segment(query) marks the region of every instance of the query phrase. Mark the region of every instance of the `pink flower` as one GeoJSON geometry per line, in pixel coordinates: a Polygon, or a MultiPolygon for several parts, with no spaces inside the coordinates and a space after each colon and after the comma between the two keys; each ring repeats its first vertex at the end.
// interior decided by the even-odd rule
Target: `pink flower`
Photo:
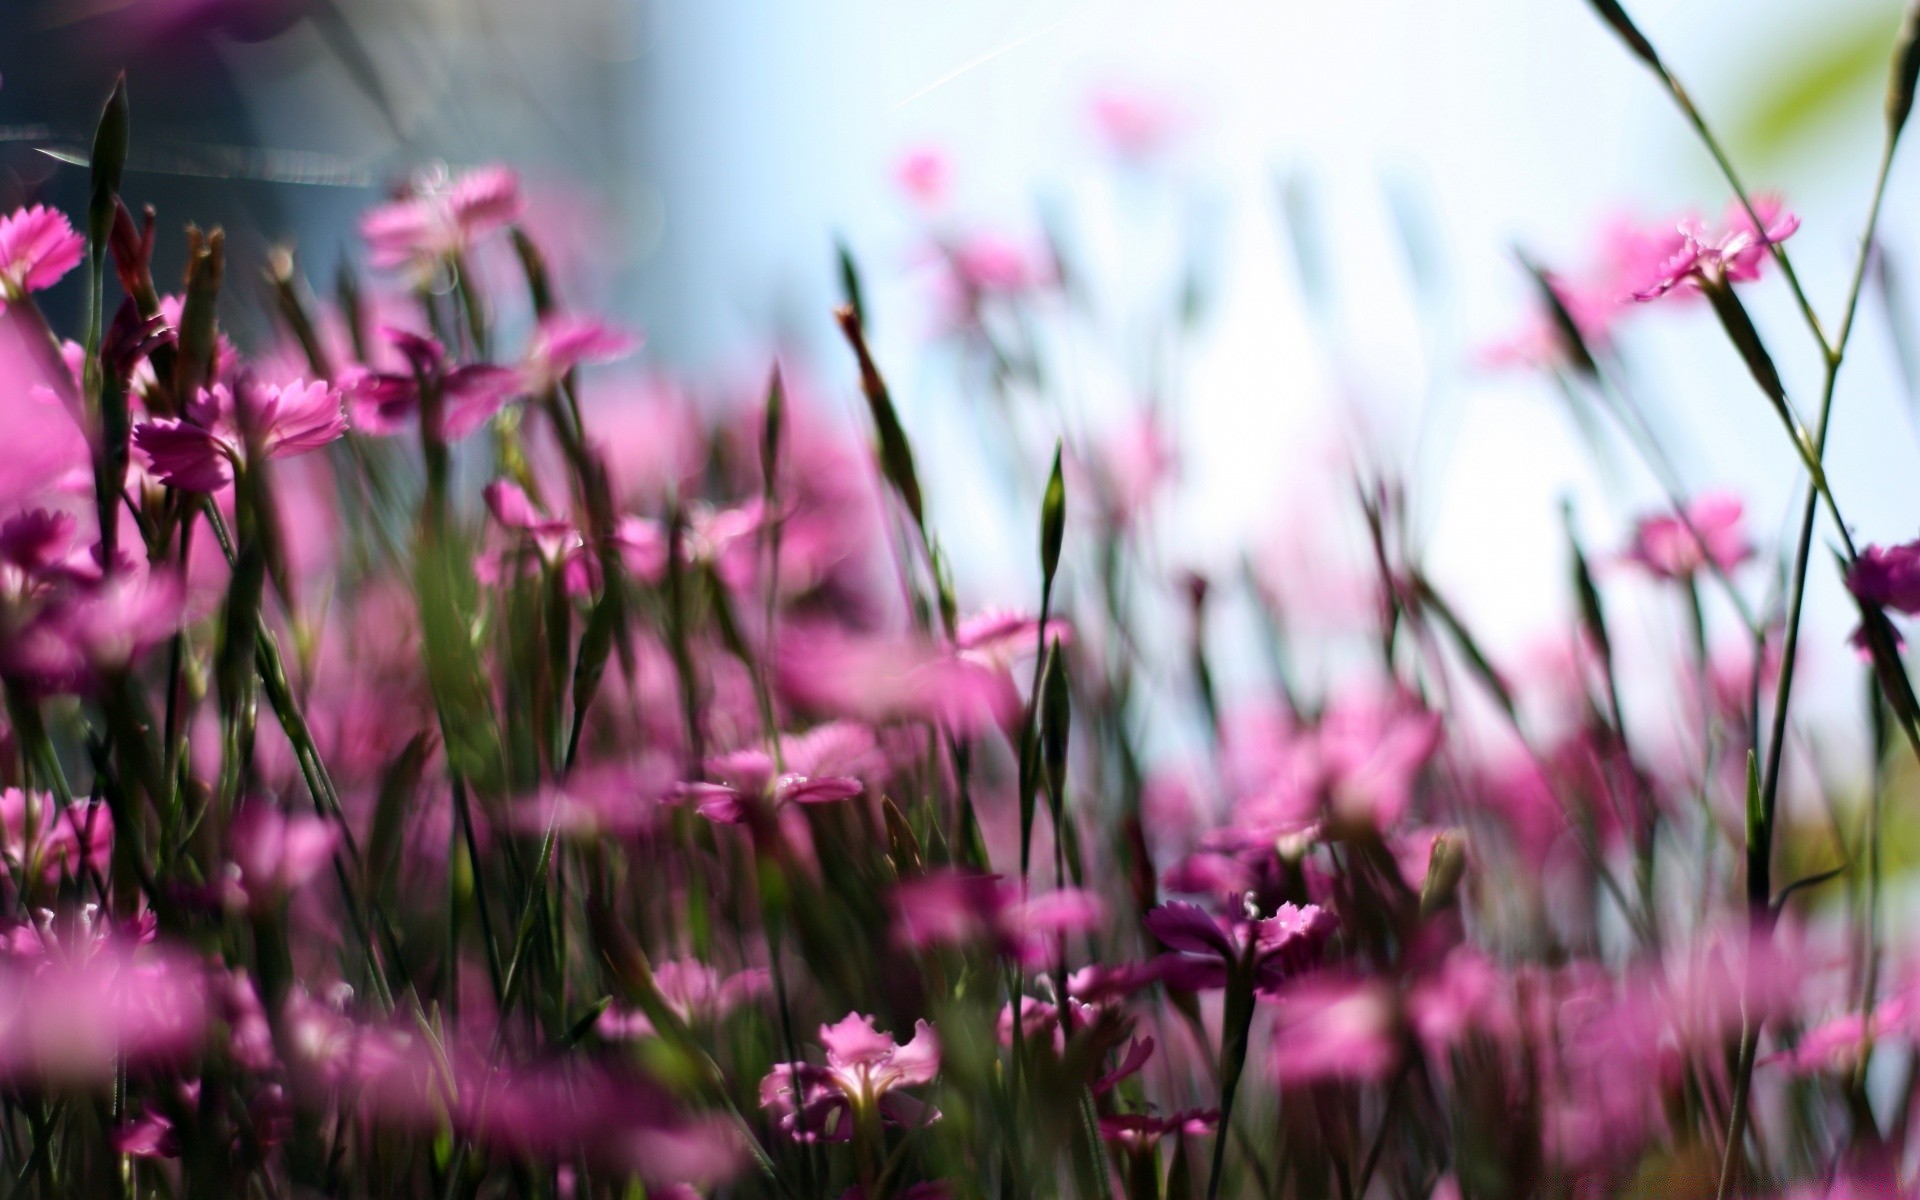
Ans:
{"type": "Polygon", "coordinates": [[[1147,929],[1173,952],[1160,960],[1168,985],[1185,991],[1224,987],[1232,973],[1242,969],[1251,970],[1256,988],[1264,990],[1276,988],[1296,970],[1311,961],[1336,924],[1331,914],[1314,905],[1281,904],[1270,918],[1247,917],[1229,922],[1217,919],[1196,904],[1176,902],[1156,907],[1144,916],[1147,929]]]}
{"type": "Polygon", "coordinates": [[[556,387],[565,376],[582,365],[611,363],[634,354],[644,342],[640,337],[622,332],[591,318],[571,315],[557,315],[542,320],[528,349],[522,369],[525,377],[524,388],[529,394],[542,394],[556,387]]]}
{"type": "Polygon", "coordinates": [[[1167,1135],[1202,1135],[1212,1132],[1218,1123],[1219,1114],[1217,1109],[1190,1109],[1163,1115],[1147,1113],[1131,1113],[1101,1117],[1098,1125],[1102,1137],[1121,1146],[1131,1155],[1150,1151],[1167,1135]]]}
{"type": "Polygon", "coordinates": [[[902,154],[894,169],[895,181],[908,198],[920,209],[930,211],[939,208],[946,199],[950,184],[951,164],[943,150],[932,147],[917,147],[902,154]]]}
{"type": "Polygon", "coordinates": [[[409,197],[372,209],[362,218],[360,231],[369,246],[371,264],[383,270],[407,266],[429,270],[438,262],[458,257],[479,241],[519,219],[526,209],[516,173],[502,166],[484,166],[451,181],[443,178],[424,180],[409,197]]]}
{"type": "Polygon", "coordinates": [[[1847,573],[1846,582],[1853,594],[1863,601],[1909,614],[1920,614],[1920,540],[1890,547],[1867,546],[1847,573]]]}
{"type": "Polygon", "coordinates": [[[708,761],[707,769],[719,782],[693,782],[680,784],[678,795],[697,802],[697,812],[718,823],[736,824],[746,822],[757,806],[765,805],[775,812],[790,803],[814,804],[847,800],[862,793],[864,787],[859,780],[842,776],[809,777],[792,772],[777,774],[773,758],[765,752],[749,749],[723,754],[708,761]]]}
{"type": "Polygon", "coordinates": [[[874,1028],[872,1017],[852,1012],[837,1024],[820,1028],[819,1040],[826,1052],[826,1066],[797,1061],[777,1065],[760,1083],[761,1106],[777,1114],[781,1128],[799,1141],[850,1141],[856,1123],[877,1117],[902,1126],[917,1127],[939,1118],[936,1110],[900,1093],[900,1089],[930,1083],[939,1072],[940,1046],[934,1031],[924,1020],[916,1022],[914,1037],[903,1046],[874,1028]]]}
{"type": "MultiPolygon", "coordinates": [[[[654,979],[665,1003],[683,1022],[708,1029],[741,1006],[767,995],[772,977],[766,968],[750,968],[724,978],[712,967],[695,959],[661,962],[654,967],[654,979]]],[[[643,1012],[609,1009],[598,1019],[597,1028],[603,1038],[627,1038],[652,1036],[656,1029],[643,1012]]]]}
{"type": "Polygon", "coordinates": [[[1398,1061],[1400,1046],[1391,994],[1376,981],[1314,979],[1285,989],[1277,998],[1278,1014],[1272,1039],[1270,1064],[1274,1077],[1283,1085],[1326,1080],[1379,1080],[1398,1061]]]}
{"type": "Polygon", "coordinates": [[[382,333],[405,357],[411,369],[405,373],[361,372],[348,382],[347,390],[354,428],[366,434],[385,435],[400,433],[418,421],[423,389],[431,389],[439,399],[440,429],[428,433],[445,441],[457,441],[476,431],[522,390],[519,373],[493,364],[453,365],[444,348],[435,339],[388,326],[382,333]]]}
{"type": "Polygon", "coordinates": [[[1687,218],[1677,226],[1683,241],[1677,250],[1654,268],[1631,294],[1635,300],[1650,301],[1684,285],[1698,288],[1703,282],[1743,282],[1756,280],[1771,246],[1783,241],[1796,231],[1800,221],[1775,197],[1763,196],[1754,198],[1754,213],[1761,219],[1758,227],[1737,199],[1730,207],[1719,229],[1710,229],[1697,219],[1687,218]]]}
{"type": "Polygon", "coordinates": [[[1096,130],[1110,152],[1123,159],[1137,161],[1150,158],[1168,145],[1185,123],[1183,116],[1168,99],[1137,88],[1111,86],[1097,90],[1090,99],[1089,110],[1096,130]]]}
{"type": "Polygon", "coordinates": [[[29,293],[49,288],[79,263],[85,252],[85,239],[75,231],[64,214],[53,209],[37,205],[15,211],[0,219],[0,313],[11,303],[17,303],[29,293]]]}
{"type": "Polygon", "coordinates": [[[138,574],[123,568],[103,577],[90,562],[84,571],[68,563],[57,564],[27,579],[11,606],[0,606],[0,673],[42,695],[76,692],[102,678],[126,670],[143,652],[176,631],[184,618],[181,585],[175,575],[138,574]]]}
{"type": "Polygon", "coordinates": [[[240,870],[242,886],[255,903],[268,903],[304,887],[331,862],[342,835],[338,827],[330,821],[314,815],[287,815],[265,801],[254,801],[244,808],[230,829],[232,859],[240,870]]]}
{"type": "Polygon", "coordinates": [[[188,959],[107,942],[82,959],[51,956],[32,971],[9,970],[0,985],[0,1076],[62,1084],[106,1083],[113,1078],[117,1060],[136,1066],[179,1061],[200,1048],[206,1032],[210,1001],[204,970],[188,959]]]}
{"type": "Polygon", "coordinates": [[[0,792],[0,826],[4,827],[5,844],[3,851],[8,863],[19,863],[22,879],[52,882],[78,876],[84,871],[105,872],[110,859],[113,839],[113,822],[104,805],[77,803],[62,810],[50,794],[26,791],[16,787],[0,792]]]}
{"type": "Polygon", "coordinates": [[[1752,556],[1753,551],[1742,527],[1743,507],[1738,497],[1717,493],[1700,496],[1687,506],[1685,518],[1672,514],[1646,518],[1637,523],[1634,543],[1624,556],[1660,578],[1684,580],[1709,563],[1729,572],[1752,556]]]}
{"type": "Polygon", "coordinates": [[[231,484],[236,468],[244,465],[246,442],[254,437],[268,458],[296,457],[317,450],[345,435],[347,424],[340,394],[325,382],[297,380],[282,387],[241,382],[238,400],[224,383],[199,391],[182,418],[156,418],[134,425],[132,441],[148,457],[153,473],[168,485],[190,492],[215,492],[231,484]]]}
{"type": "Polygon", "coordinates": [[[1055,951],[1059,935],[1097,929],[1104,918],[1104,906],[1094,894],[1072,887],[1022,898],[1019,889],[998,876],[942,871],[901,882],[893,891],[892,903],[901,941],[914,948],[987,942],[998,953],[1033,967],[1044,965],[1055,951]]]}

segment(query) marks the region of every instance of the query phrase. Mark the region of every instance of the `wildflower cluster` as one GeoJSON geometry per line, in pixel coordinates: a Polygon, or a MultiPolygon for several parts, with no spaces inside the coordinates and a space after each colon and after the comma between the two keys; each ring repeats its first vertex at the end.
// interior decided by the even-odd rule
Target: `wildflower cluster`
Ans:
{"type": "MultiPolygon", "coordinates": [[[[921,218],[940,325],[996,400],[1039,517],[1029,609],[964,605],[906,424],[868,340],[854,262],[838,314],[872,437],[826,419],[797,371],[717,413],[693,409],[669,386],[597,369],[639,354],[641,338],[562,304],[508,168],[424,175],[361,222],[367,269],[319,304],[284,250],[264,264],[280,325],[265,345],[230,343],[217,316],[232,273],[223,234],[190,229],[183,291],[165,295],[150,268],[158,223],[120,198],[129,109],[118,88],[101,120],[84,229],[45,206],[0,216],[0,426],[24,448],[0,477],[0,1161],[22,1196],[1081,1197],[1910,1194],[1920,974],[1882,916],[1884,808],[1920,719],[1889,612],[1920,613],[1920,544],[1855,548],[1820,457],[1848,330],[1811,319],[1829,385],[1816,424],[1806,427],[1733,289],[1790,272],[1792,214],[1742,190],[1723,225],[1624,236],[1585,284],[1538,271],[1541,331],[1509,347],[1618,419],[1670,496],[1604,559],[1570,535],[1570,621],[1546,670],[1503,668],[1424,569],[1403,489],[1371,476],[1356,487],[1370,565],[1259,561],[1238,590],[1267,633],[1273,667],[1257,684],[1222,686],[1207,618],[1229,588],[1166,555],[1157,524],[1181,454],[1155,402],[1029,456],[1012,409],[1048,387],[1048,318],[1098,305],[1059,238],[1038,250],[955,217],[946,159],[917,150],[898,173],[921,218]],[[1741,501],[1685,491],[1630,396],[1614,325],[1636,302],[1703,293],[1808,467],[1809,494],[1787,597],[1760,605],[1741,501]],[[1813,527],[1831,515],[1875,688],[1874,780],[1858,833],[1797,819],[1784,763],[1813,527]],[[1606,611],[1629,574],[1683,616],[1680,704],[1641,713],[1635,683],[1670,693],[1661,656],[1628,654],[1606,611]],[[79,269],[92,304],[80,342],[60,339],[35,297],[79,269]],[[1340,592],[1325,628],[1301,616],[1311,587],[1340,592]]],[[[1106,91],[1094,116],[1119,167],[1147,173],[1184,123],[1148,99],[1106,91]]],[[[1154,318],[1177,341],[1205,308],[1192,271],[1154,318]]],[[[1616,3],[1594,4],[1691,113],[1690,102],[1616,3]]]]}

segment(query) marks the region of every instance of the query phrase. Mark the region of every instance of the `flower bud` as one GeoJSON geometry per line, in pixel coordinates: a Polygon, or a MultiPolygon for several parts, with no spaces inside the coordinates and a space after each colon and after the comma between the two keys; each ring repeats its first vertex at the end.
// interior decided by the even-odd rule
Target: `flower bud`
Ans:
{"type": "Polygon", "coordinates": [[[1066,500],[1062,467],[1061,443],[1057,442],[1050,475],[1043,498],[1041,517],[1041,563],[1043,570],[1043,590],[1050,592],[1057,569],[1063,542],[1066,511],[1066,500]]]}

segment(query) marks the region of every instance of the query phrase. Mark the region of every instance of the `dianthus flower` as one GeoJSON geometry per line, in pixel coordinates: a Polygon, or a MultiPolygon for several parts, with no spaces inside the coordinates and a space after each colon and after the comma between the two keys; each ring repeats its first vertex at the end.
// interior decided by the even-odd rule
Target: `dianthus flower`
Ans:
{"type": "Polygon", "coordinates": [[[699,814],[719,823],[737,824],[747,821],[754,805],[764,803],[776,811],[790,803],[814,804],[845,800],[858,795],[865,789],[858,779],[842,776],[811,777],[793,772],[778,773],[773,758],[763,751],[747,749],[716,756],[706,766],[718,782],[692,782],[680,784],[679,795],[696,802],[699,814]]]}
{"type": "Polygon", "coordinates": [[[1177,901],[1157,907],[1144,916],[1148,930],[1174,953],[1162,958],[1164,977],[1171,986],[1187,991],[1223,987],[1236,969],[1250,970],[1257,989],[1268,990],[1278,986],[1319,949],[1333,929],[1334,917],[1316,905],[1281,904],[1270,918],[1247,916],[1231,921],[1218,920],[1197,905],[1177,901]]]}
{"type": "MultiPolygon", "coordinates": [[[[749,968],[723,978],[713,967],[695,959],[662,962],[654,966],[654,979],[664,1003],[683,1023],[709,1028],[741,1006],[766,995],[772,978],[767,968],[749,968]]],[[[631,1038],[653,1036],[656,1031],[652,1021],[642,1012],[611,1008],[600,1016],[595,1027],[603,1038],[631,1038]]]]}
{"type": "Polygon", "coordinates": [[[85,251],[85,239],[73,229],[65,215],[57,210],[37,205],[0,217],[0,312],[4,312],[8,304],[20,302],[30,293],[51,287],[81,261],[85,251]]]}
{"type": "Polygon", "coordinates": [[[1647,517],[1638,522],[1633,543],[1624,556],[1659,578],[1684,581],[1709,564],[1728,572],[1752,556],[1753,549],[1742,528],[1743,506],[1737,497],[1717,493],[1700,496],[1687,505],[1684,516],[1676,514],[1647,517]]]}
{"type": "Polygon", "coordinates": [[[1920,540],[1889,547],[1868,546],[1848,571],[1846,581],[1850,590],[1861,600],[1909,614],[1920,613],[1920,540]]]}
{"type": "Polygon", "coordinates": [[[132,441],[148,457],[153,473],[168,485],[190,492],[216,492],[232,482],[236,468],[244,466],[247,440],[255,439],[267,458],[293,457],[312,452],[346,435],[347,427],[340,394],[326,383],[296,380],[282,387],[241,382],[237,395],[223,383],[199,390],[181,418],[155,418],[133,426],[132,441]]]}
{"type": "Polygon", "coordinates": [[[1045,964],[1058,935],[1096,929],[1104,916],[1104,906],[1095,894],[1073,887],[1022,897],[1020,889],[1000,877],[955,871],[941,871],[901,882],[894,890],[892,902],[902,942],[916,948],[986,942],[998,953],[1032,967],[1045,964]]]}
{"type": "Polygon", "coordinates": [[[1679,223],[1682,242],[1678,250],[1651,272],[1650,277],[1631,292],[1634,299],[1644,301],[1655,299],[1683,286],[1755,281],[1771,246],[1784,241],[1796,231],[1800,221],[1775,197],[1755,197],[1752,216],[1736,199],[1718,228],[1711,228],[1693,217],[1679,223]]]}
{"type": "Polygon", "coordinates": [[[613,328],[592,318],[570,315],[555,315],[541,321],[528,348],[522,369],[525,379],[525,390],[530,394],[542,394],[554,388],[568,373],[583,365],[613,362],[635,353],[642,345],[641,339],[613,328]]]}
{"type": "Polygon", "coordinates": [[[429,179],[417,185],[412,195],[371,210],[361,219],[360,232],[368,244],[372,265],[383,270],[409,266],[429,270],[439,262],[459,257],[475,244],[518,219],[526,210],[517,175],[505,166],[480,167],[456,179],[429,179]]]}
{"type": "Polygon", "coordinates": [[[901,1093],[901,1089],[931,1082],[939,1071],[940,1047],[934,1031],[924,1020],[916,1022],[914,1038],[903,1045],[875,1029],[871,1017],[851,1012],[837,1024],[821,1026],[818,1037],[827,1054],[825,1066],[800,1061],[779,1064],[760,1082],[761,1105],[777,1114],[781,1128],[799,1141],[848,1141],[859,1123],[879,1119],[906,1126],[919,1126],[939,1118],[937,1111],[901,1093]]]}
{"type": "Polygon", "coordinates": [[[521,390],[519,373],[498,365],[479,363],[455,366],[438,340],[407,331],[388,327],[383,333],[408,361],[408,372],[361,372],[346,385],[354,428],[365,434],[384,435],[399,433],[410,427],[418,418],[425,392],[431,391],[439,400],[439,430],[429,431],[443,441],[456,441],[476,431],[521,390]]]}

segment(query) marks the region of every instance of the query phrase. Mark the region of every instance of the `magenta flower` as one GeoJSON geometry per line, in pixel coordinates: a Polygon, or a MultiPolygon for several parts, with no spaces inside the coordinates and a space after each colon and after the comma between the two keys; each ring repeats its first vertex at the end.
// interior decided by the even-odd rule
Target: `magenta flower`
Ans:
{"type": "Polygon", "coordinates": [[[133,443],[148,457],[151,471],[167,485],[193,492],[216,492],[229,485],[245,461],[245,446],[249,437],[256,438],[267,458],[288,458],[310,453],[343,437],[348,430],[340,394],[325,382],[296,380],[282,387],[241,382],[236,396],[224,383],[200,390],[181,418],[156,418],[136,424],[132,432],[133,443]]]}
{"type": "Polygon", "coordinates": [[[1401,1041],[1391,994],[1376,981],[1355,979],[1313,980],[1289,987],[1277,996],[1278,1013],[1272,1038],[1270,1065],[1274,1078],[1284,1085],[1331,1080],[1379,1080],[1399,1061],[1401,1041]]]}
{"type": "Polygon", "coordinates": [[[341,831],[333,822],[314,815],[288,815],[263,800],[248,804],[230,827],[232,861],[238,866],[244,891],[257,904],[270,903],[303,887],[328,866],[341,839],[341,831]]]}
{"type": "Polygon", "coordinates": [[[1911,615],[1920,613],[1920,540],[1889,547],[1868,546],[1848,571],[1846,581],[1849,588],[1860,600],[1911,615]]]}
{"type": "Polygon", "coordinates": [[[172,575],[139,574],[124,569],[102,576],[96,566],[78,567],[71,559],[18,581],[0,603],[0,673],[42,695],[78,691],[101,678],[126,670],[141,654],[179,629],[185,615],[180,582],[172,575]]]}
{"type": "Polygon", "coordinates": [[[912,947],[987,943],[997,953],[1032,967],[1044,965],[1056,949],[1059,935],[1097,929],[1105,917],[1104,906],[1095,894],[1071,887],[1022,898],[1019,888],[998,876],[943,870],[901,882],[893,891],[892,904],[901,942],[912,947]]]}
{"type": "Polygon", "coordinates": [[[1759,227],[1736,199],[1719,228],[1711,229],[1696,219],[1683,220],[1678,227],[1683,240],[1678,250],[1655,268],[1631,294],[1635,300],[1653,300],[1683,286],[1697,287],[1704,283],[1745,282],[1757,279],[1770,246],[1788,239],[1799,227],[1798,217],[1787,211],[1777,197],[1761,196],[1754,199],[1754,213],[1761,219],[1759,227]]]}
{"type": "MultiPolygon", "coordinates": [[[[683,1023],[708,1029],[742,1006],[764,997],[769,991],[772,976],[767,968],[750,968],[723,978],[712,966],[692,959],[661,962],[654,967],[654,980],[665,1003],[683,1023]]],[[[610,1007],[597,1021],[596,1029],[604,1038],[633,1038],[655,1035],[654,1023],[642,1012],[610,1007]]]]}
{"type": "Polygon", "coordinates": [[[211,1005],[204,969],[187,958],[107,942],[82,959],[63,957],[45,959],[34,971],[9,970],[0,986],[0,1076],[62,1084],[103,1084],[113,1079],[117,1061],[137,1066],[181,1061],[202,1046],[211,1005]]]}
{"type": "Polygon", "coordinates": [[[549,316],[541,322],[527,351],[523,368],[525,390],[530,394],[542,394],[556,387],[565,376],[582,365],[609,363],[636,353],[644,342],[640,337],[622,332],[591,318],[571,315],[549,316]]]}
{"type": "Polygon", "coordinates": [[[905,1088],[930,1083],[939,1072],[940,1046],[934,1031],[924,1020],[916,1022],[914,1037],[903,1046],[875,1028],[871,1017],[851,1012],[837,1024],[820,1028],[819,1040],[827,1055],[824,1066],[799,1061],[779,1064],[760,1083],[761,1106],[776,1114],[781,1128],[800,1141],[850,1141],[857,1125],[877,1119],[913,1128],[938,1119],[939,1112],[900,1092],[905,1088]]]}
{"type": "Polygon", "coordinates": [[[380,270],[407,267],[429,270],[440,262],[459,257],[478,242],[519,219],[526,209],[517,174],[502,166],[484,166],[453,180],[429,179],[417,186],[413,195],[373,209],[362,218],[360,232],[369,245],[371,263],[380,270]]]}
{"type": "Polygon", "coordinates": [[[1231,921],[1216,919],[1198,905],[1178,901],[1151,909],[1144,918],[1148,930],[1173,952],[1159,959],[1167,985],[1183,990],[1202,990],[1224,987],[1234,971],[1250,970],[1257,990],[1273,990],[1313,958],[1330,935],[1335,923],[1332,915],[1315,905],[1281,904],[1270,918],[1247,917],[1231,921]]]}
{"type": "Polygon", "coordinates": [[[64,214],[53,209],[38,205],[14,211],[0,219],[0,312],[4,312],[8,304],[20,302],[29,293],[49,288],[80,263],[85,251],[85,239],[75,231],[64,214]]]}
{"type": "Polygon", "coordinates": [[[87,871],[105,872],[110,859],[113,840],[113,822],[104,805],[77,803],[62,810],[50,794],[26,791],[16,787],[0,792],[0,827],[4,830],[5,844],[0,850],[7,860],[9,875],[17,863],[20,879],[53,882],[77,876],[87,871]]]}
{"type": "Polygon", "coordinates": [[[1716,493],[1698,497],[1687,506],[1685,516],[1667,515],[1644,518],[1637,524],[1633,546],[1622,557],[1637,563],[1656,576],[1664,579],[1685,580],[1710,563],[1722,571],[1730,571],[1751,557],[1754,552],[1742,526],[1743,506],[1738,497],[1716,493]]]}
{"type": "Polygon", "coordinates": [[[354,428],[363,433],[382,436],[403,432],[418,422],[424,391],[429,391],[439,400],[440,428],[428,434],[444,441],[457,441],[478,430],[521,390],[519,373],[493,364],[453,365],[444,348],[436,339],[390,327],[381,331],[408,361],[409,372],[360,372],[346,386],[354,428]]]}
{"type": "Polygon", "coordinates": [[[1202,1135],[1212,1132],[1219,1122],[1218,1109],[1189,1109],[1162,1115],[1147,1113],[1129,1113],[1100,1117],[1099,1127],[1102,1138],[1120,1146],[1130,1154],[1141,1154],[1151,1151],[1167,1135],[1202,1135]]]}
{"type": "Polygon", "coordinates": [[[683,782],[677,791],[681,798],[696,801],[699,814],[718,823],[736,824],[746,822],[759,807],[774,812],[791,803],[812,804],[845,800],[861,794],[865,787],[858,779],[842,776],[809,777],[792,772],[778,774],[772,755],[748,748],[711,758],[706,766],[717,782],[683,782]]]}

